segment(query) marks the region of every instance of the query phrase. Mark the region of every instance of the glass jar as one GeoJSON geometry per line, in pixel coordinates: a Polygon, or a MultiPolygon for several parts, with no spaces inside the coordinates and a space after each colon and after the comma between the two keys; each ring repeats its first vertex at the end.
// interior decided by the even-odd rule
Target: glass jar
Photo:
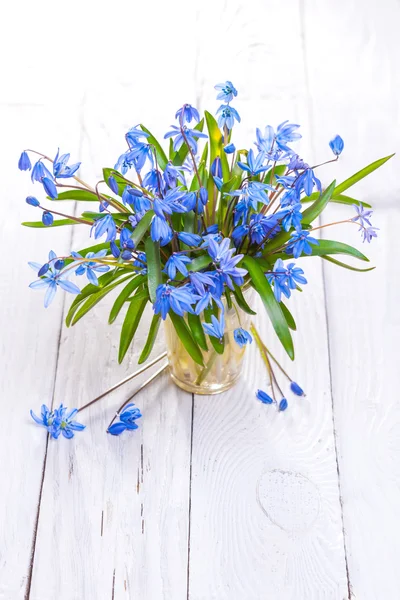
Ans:
{"type": "MultiPolygon", "coordinates": [[[[249,331],[251,316],[237,306],[233,299],[232,306],[229,310],[224,300],[225,317],[224,352],[220,355],[213,347],[208,336],[206,335],[208,351],[201,350],[204,362],[204,367],[196,363],[187,352],[175,330],[169,316],[165,322],[165,335],[170,374],[175,384],[186,391],[197,394],[204,395],[218,394],[227,390],[233,386],[240,377],[246,346],[240,347],[234,339],[234,330],[241,327],[249,331]]],[[[200,314],[201,323],[205,322],[204,314],[200,314]]],[[[247,294],[245,299],[249,301],[247,294]]]]}

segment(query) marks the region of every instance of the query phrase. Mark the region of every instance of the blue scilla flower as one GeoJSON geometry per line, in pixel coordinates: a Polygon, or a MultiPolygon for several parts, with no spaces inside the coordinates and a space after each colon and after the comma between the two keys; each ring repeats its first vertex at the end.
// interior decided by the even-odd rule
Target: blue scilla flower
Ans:
{"type": "Polygon", "coordinates": [[[53,224],[54,220],[53,214],[51,212],[47,211],[43,211],[42,216],[42,223],[46,226],[50,226],[53,224]]]}
{"type": "Polygon", "coordinates": [[[275,139],[277,144],[280,149],[290,153],[293,151],[286,145],[289,143],[297,140],[303,137],[297,131],[301,125],[294,124],[290,124],[288,120],[286,120],[278,126],[276,133],[275,139]]]}
{"type": "Polygon", "coordinates": [[[234,121],[240,122],[241,119],[236,109],[228,105],[223,104],[218,108],[216,113],[218,117],[218,125],[220,128],[227,127],[230,131],[234,125],[234,121]]]}
{"type": "Polygon", "coordinates": [[[112,175],[110,175],[108,179],[108,184],[110,188],[114,193],[118,195],[119,189],[118,184],[114,176],[112,175]]]}
{"type": "Polygon", "coordinates": [[[151,222],[150,230],[150,234],[153,241],[160,242],[162,246],[166,245],[172,238],[173,233],[171,229],[166,220],[162,217],[155,214],[151,222]]]}
{"type": "Polygon", "coordinates": [[[298,203],[300,199],[300,191],[295,187],[294,187],[287,189],[287,190],[283,195],[280,202],[282,208],[284,208],[298,203]]]}
{"type": "Polygon", "coordinates": [[[360,202],[359,206],[358,204],[353,204],[353,206],[356,212],[356,216],[351,219],[351,221],[356,222],[358,222],[361,226],[365,227],[368,226],[372,226],[372,225],[369,219],[372,216],[373,212],[372,210],[368,210],[364,208],[362,204],[360,202]]]}
{"type": "Polygon", "coordinates": [[[187,285],[176,288],[168,284],[161,284],[157,287],[156,294],[156,301],[153,306],[154,314],[161,314],[162,319],[165,320],[170,309],[180,316],[184,316],[185,312],[194,312],[191,305],[196,303],[199,298],[199,296],[194,293],[191,287],[187,285]]]}
{"type": "Polygon", "coordinates": [[[179,240],[184,244],[188,246],[194,247],[198,247],[202,241],[202,237],[200,235],[192,233],[184,232],[178,232],[177,235],[179,240]]]}
{"type": "Polygon", "coordinates": [[[320,180],[315,176],[313,169],[309,168],[301,174],[297,179],[295,185],[300,192],[302,188],[306,195],[310,196],[313,191],[315,185],[320,193],[322,189],[320,180]]]}
{"type": "Polygon", "coordinates": [[[236,148],[234,144],[232,142],[224,147],[224,152],[227,154],[231,154],[235,152],[236,148]]]}
{"type": "Polygon", "coordinates": [[[225,325],[224,312],[222,312],[219,321],[215,315],[211,315],[211,323],[202,323],[203,328],[205,333],[222,341],[224,336],[225,325]]]}
{"type": "Polygon", "coordinates": [[[30,414],[33,420],[39,425],[45,427],[48,432],[53,438],[54,412],[49,409],[44,403],[41,407],[41,413],[39,418],[31,409],[30,414]]]}
{"type": "MultiPolygon", "coordinates": [[[[79,294],[80,290],[76,285],[66,279],[66,275],[56,268],[54,263],[57,259],[57,255],[51,250],[49,253],[49,268],[39,280],[32,282],[29,286],[30,288],[35,289],[47,288],[44,300],[44,305],[46,309],[49,306],[55,296],[58,286],[65,291],[75,294],[79,294]]],[[[42,265],[30,261],[29,266],[38,273],[42,269],[42,265]]]]}
{"type": "Polygon", "coordinates": [[[132,252],[135,246],[133,241],[131,237],[131,231],[124,227],[120,233],[120,244],[121,256],[123,260],[132,260],[132,252]]]}
{"type": "Polygon", "coordinates": [[[200,116],[198,110],[189,104],[185,104],[184,106],[178,109],[175,115],[175,118],[180,120],[181,123],[187,122],[190,123],[192,119],[198,122],[200,121],[200,116]]]}
{"type": "Polygon", "coordinates": [[[299,230],[291,233],[291,239],[286,247],[286,251],[289,255],[291,252],[296,259],[303,254],[310,255],[312,254],[312,248],[310,244],[319,245],[318,240],[310,236],[310,232],[306,230],[299,230]]]}
{"type": "Polygon", "coordinates": [[[237,96],[237,91],[231,81],[226,81],[225,83],[221,83],[214,86],[215,89],[219,91],[217,96],[217,100],[221,100],[227,103],[232,102],[233,98],[237,96]]]}
{"type": "Polygon", "coordinates": [[[103,273],[108,271],[110,267],[106,265],[99,264],[99,263],[89,259],[101,259],[107,255],[107,250],[106,249],[96,252],[98,253],[91,252],[87,253],[85,257],[76,252],[71,252],[71,256],[76,260],[81,261],[74,273],[79,276],[86,275],[89,282],[98,287],[98,279],[96,273],[103,273]]]}
{"type": "Polygon", "coordinates": [[[143,179],[143,186],[147,188],[156,192],[163,192],[164,184],[161,173],[156,169],[153,168],[147,173],[143,179]]]}
{"type": "Polygon", "coordinates": [[[213,176],[217,176],[218,178],[222,178],[222,169],[221,160],[219,156],[217,156],[213,161],[211,165],[211,173],[213,176]]]}
{"type": "Polygon", "coordinates": [[[256,393],[256,397],[264,404],[273,404],[274,401],[273,400],[267,393],[262,390],[258,389],[256,393]]]}
{"type": "Polygon", "coordinates": [[[132,146],[125,159],[127,162],[133,164],[137,172],[140,172],[145,164],[146,160],[148,159],[152,167],[154,164],[152,150],[152,145],[145,143],[139,143],[139,144],[132,146]]]}
{"type": "Polygon", "coordinates": [[[114,166],[114,169],[118,171],[123,175],[125,175],[129,169],[133,167],[135,163],[134,156],[133,158],[130,154],[130,150],[120,155],[117,161],[114,166]]]}
{"type": "Polygon", "coordinates": [[[181,273],[185,278],[188,274],[187,265],[191,263],[191,259],[184,254],[177,253],[173,252],[165,264],[164,273],[165,271],[170,279],[175,279],[177,271],[181,273]]]}
{"type": "Polygon", "coordinates": [[[247,236],[248,232],[249,232],[250,226],[246,224],[242,224],[244,225],[239,225],[232,231],[231,235],[233,242],[236,247],[240,246],[245,236],[247,236]]]}
{"type": "Polygon", "coordinates": [[[260,244],[264,243],[279,233],[281,229],[280,220],[280,214],[278,213],[267,215],[260,214],[253,214],[250,219],[250,225],[249,234],[251,243],[260,244]]]}
{"type": "Polygon", "coordinates": [[[290,388],[293,393],[299,396],[305,396],[305,394],[301,387],[295,382],[293,380],[290,385],[290,388]]]}
{"type": "Polygon", "coordinates": [[[305,170],[309,168],[309,165],[306,163],[300,158],[298,154],[293,154],[290,158],[290,159],[287,165],[288,169],[294,171],[305,170]]]}
{"type": "Polygon", "coordinates": [[[113,435],[119,435],[126,430],[134,430],[138,428],[138,426],[135,421],[143,416],[142,415],[139,409],[132,403],[128,403],[124,408],[121,413],[118,414],[120,421],[111,425],[108,429],[107,432],[113,435]]]}
{"type": "Polygon", "coordinates": [[[28,155],[26,151],[23,151],[19,159],[18,164],[18,168],[22,171],[31,170],[31,163],[28,155]]]}
{"type": "Polygon", "coordinates": [[[220,286],[218,286],[209,289],[206,293],[201,296],[196,305],[195,312],[196,315],[200,315],[207,307],[212,307],[213,300],[217,306],[222,310],[224,309],[221,299],[220,289],[216,288],[220,286]]]}
{"type": "Polygon", "coordinates": [[[141,267],[141,270],[138,271],[139,274],[146,275],[147,273],[147,258],[145,253],[143,252],[138,252],[135,259],[133,263],[133,265],[137,267],[141,267]]]}
{"type": "Polygon", "coordinates": [[[91,231],[94,229],[94,235],[95,239],[97,239],[105,234],[107,235],[106,242],[110,242],[115,240],[117,234],[116,225],[111,215],[109,214],[96,220],[92,226],[91,231]]]}
{"type": "Polygon", "coordinates": [[[165,186],[169,188],[173,188],[177,187],[179,181],[183,185],[185,184],[185,180],[182,174],[177,167],[174,166],[170,160],[165,167],[163,175],[165,186]]]}
{"type": "Polygon", "coordinates": [[[135,145],[142,142],[140,142],[140,138],[147,138],[151,135],[150,134],[145,132],[141,129],[139,129],[139,125],[137,125],[133,127],[126,133],[125,137],[129,145],[135,145]]]}
{"type": "Polygon", "coordinates": [[[45,191],[50,198],[55,199],[58,197],[58,194],[56,186],[53,180],[47,177],[43,177],[41,181],[43,185],[45,191]]]}
{"type": "Polygon", "coordinates": [[[249,332],[242,328],[238,328],[234,330],[234,337],[235,341],[241,348],[245,346],[246,344],[251,343],[252,343],[253,339],[250,333],[249,332]]]}
{"type": "Polygon", "coordinates": [[[344,148],[344,142],[340,135],[336,135],[329,143],[329,145],[331,149],[335,156],[339,156],[342,152],[344,148]]]}
{"type": "Polygon", "coordinates": [[[51,180],[54,178],[52,174],[43,163],[41,158],[35,164],[32,169],[31,178],[32,182],[38,181],[41,182],[45,176],[51,180]]]}
{"type": "Polygon", "coordinates": [[[269,125],[265,127],[264,134],[258,127],[256,130],[256,135],[257,141],[255,142],[256,146],[260,152],[263,152],[266,156],[270,157],[270,154],[273,148],[274,143],[275,139],[275,134],[274,130],[272,126],[269,125]]]}
{"type": "Polygon", "coordinates": [[[59,408],[54,410],[54,420],[52,430],[52,437],[57,439],[61,433],[65,438],[70,439],[74,436],[74,431],[80,431],[84,430],[86,426],[75,421],[74,418],[78,412],[78,409],[74,408],[68,412],[68,408],[60,404],[59,408]]]}
{"type": "Polygon", "coordinates": [[[68,162],[70,157],[69,153],[59,156],[59,148],[53,163],[53,173],[56,178],[66,178],[73,177],[76,172],[79,168],[81,164],[80,162],[74,164],[68,167],[68,162]]]}
{"type": "Polygon", "coordinates": [[[360,227],[359,231],[362,230],[361,234],[363,242],[367,241],[369,244],[372,240],[372,239],[377,237],[377,235],[376,231],[379,231],[379,228],[373,227],[360,227]]]}
{"type": "Polygon", "coordinates": [[[28,196],[26,199],[26,203],[32,206],[36,207],[40,206],[40,202],[34,197],[32,196],[28,196]]]}
{"type": "Polygon", "coordinates": [[[286,209],[286,214],[283,218],[281,223],[285,231],[288,231],[292,227],[296,229],[301,229],[301,223],[302,215],[301,210],[302,206],[300,202],[295,204],[293,204],[286,209]]]}
{"type": "Polygon", "coordinates": [[[164,139],[175,137],[173,145],[174,150],[178,151],[181,147],[186,142],[185,137],[189,145],[194,154],[198,153],[197,152],[197,138],[207,138],[207,135],[195,129],[190,129],[185,126],[182,127],[184,134],[183,136],[180,128],[172,125],[172,131],[167,132],[164,136],[164,139]]]}
{"type": "Polygon", "coordinates": [[[263,172],[267,171],[272,167],[263,165],[265,158],[265,154],[261,151],[256,157],[252,149],[248,153],[247,160],[247,164],[242,162],[238,161],[238,166],[243,170],[245,170],[253,176],[257,175],[263,172]]]}
{"type": "Polygon", "coordinates": [[[201,296],[207,292],[205,286],[214,286],[214,279],[210,273],[196,272],[189,272],[189,276],[192,286],[196,293],[197,293],[201,296]]]}
{"type": "Polygon", "coordinates": [[[279,412],[281,412],[285,411],[288,407],[288,403],[286,399],[284,398],[282,398],[279,403],[279,412]]]}

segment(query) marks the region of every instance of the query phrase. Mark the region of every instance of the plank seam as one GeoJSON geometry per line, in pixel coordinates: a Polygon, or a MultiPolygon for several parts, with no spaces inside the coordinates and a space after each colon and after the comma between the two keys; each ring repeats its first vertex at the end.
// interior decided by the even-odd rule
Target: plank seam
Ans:
{"type": "Polygon", "coordinates": [[[191,429],[190,452],[189,481],[189,491],[188,514],[188,542],[187,565],[187,600],[189,600],[190,596],[190,553],[191,531],[191,506],[192,484],[192,467],[193,445],[193,436],[194,414],[194,401],[195,397],[192,393],[192,401],[191,424],[191,429]]]}

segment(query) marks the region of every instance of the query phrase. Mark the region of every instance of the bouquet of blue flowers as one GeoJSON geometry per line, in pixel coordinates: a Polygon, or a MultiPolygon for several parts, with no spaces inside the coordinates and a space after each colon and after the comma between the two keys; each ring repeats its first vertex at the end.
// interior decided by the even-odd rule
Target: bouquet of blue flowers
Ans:
{"type": "MultiPolygon", "coordinates": [[[[370,220],[372,212],[367,204],[344,195],[351,186],[385,163],[391,156],[376,161],[338,185],[334,181],[324,189],[315,171],[319,165],[309,166],[290,146],[301,137],[298,125],[285,121],[275,129],[269,125],[263,130],[257,129],[255,146],[249,150],[236,148],[232,138],[233,127],[240,122],[239,112],[231,105],[238,93],[231,81],[215,86],[221,103],[214,116],[206,110],[203,118],[191,104],[185,104],[175,113],[176,123],[165,135],[170,147],[164,148],[144,125],[133,126],[125,135],[126,147],[113,168],[103,168],[103,179],[93,186],[86,183],[77,175],[81,163],[69,165],[70,155],[57,153],[54,159],[33,150],[25,150],[18,161],[20,170],[31,170],[31,181],[42,185],[47,203],[30,195],[25,202],[41,211],[41,221],[22,223],[30,227],[48,227],[86,224],[95,244],[66,256],[59,256],[51,250],[45,263],[29,263],[39,277],[29,287],[46,289],[44,305],[48,307],[59,287],[75,296],[66,318],[67,326],[74,325],[113,289],[121,288],[110,312],[109,322],[113,323],[122,310],[127,309],[121,331],[118,360],[122,361],[133,339],[147,303],[151,303],[154,313],[139,363],[146,362],[155,343],[161,321],[169,315],[177,335],[191,359],[203,367],[207,341],[220,353],[224,352],[224,312],[233,302],[245,312],[254,314],[243,291],[251,287],[259,294],[276,334],[290,358],[294,358],[292,332],[296,326],[285,300],[307,283],[304,271],[294,262],[301,256],[319,256],[339,266],[363,271],[336,259],[334,255],[348,255],[363,261],[369,260],[359,250],[341,242],[313,237],[315,231],[329,225],[315,225],[315,221],[330,202],[345,204],[356,211],[341,221],[356,224],[364,241],[370,242],[377,234],[370,220]],[[79,217],[65,214],[57,208],[65,200],[96,203],[95,210],[84,210],[79,217]],[[88,283],[81,289],[69,279],[87,277],[88,283]],[[32,168],[31,157],[39,156],[32,168]]],[[[235,331],[236,344],[243,346],[255,337],[270,372],[272,356],[252,325],[251,332],[239,327],[235,331]]],[[[344,148],[343,140],[338,135],[328,143],[334,156],[329,162],[336,161],[344,148]]],[[[258,391],[259,400],[268,403],[275,401],[267,393],[258,391]]],[[[282,394],[278,407],[283,411],[288,404],[282,394]]],[[[292,381],[292,392],[302,393],[301,388],[292,381]]]]}

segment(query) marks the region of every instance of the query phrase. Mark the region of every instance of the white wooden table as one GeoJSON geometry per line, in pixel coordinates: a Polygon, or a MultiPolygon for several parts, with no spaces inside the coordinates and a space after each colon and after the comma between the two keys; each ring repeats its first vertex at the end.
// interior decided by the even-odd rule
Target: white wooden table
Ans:
{"type": "MultiPolygon", "coordinates": [[[[399,352],[400,321],[399,242],[399,161],[397,157],[351,191],[356,198],[373,202],[380,239],[365,247],[377,269],[361,275],[312,258],[303,263],[310,284],[290,301],[300,330],[295,336],[297,359],[293,366],[280,355],[307,392],[307,398],[294,400],[282,415],[256,401],[253,391],[266,380],[255,346],[250,349],[241,383],[234,390],[217,397],[193,397],[175,388],[164,374],[136,399],[143,413],[139,431],[116,438],[104,434],[111,415],[136,385],[127,385],[81,415],[88,429],[71,440],[47,441],[44,431],[31,422],[28,409],[59,402],[79,407],[134,370],[146,331],[142,328],[123,366],[116,363],[120,321],[111,327],[106,324],[109,302],[102,303],[73,329],[65,328],[64,318],[71,299],[60,292],[49,310],[42,309],[43,295],[26,288],[33,277],[26,261],[43,261],[50,247],[60,253],[84,247],[88,230],[78,227],[38,231],[21,228],[19,222],[37,217],[23,201],[33,190],[28,176],[15,170],[20,151],[28,146],[54,155],[58,146],[83,162],[81,174],[88,181],[100,176],[102,166],[112,166],[124,145],[123,136],[128,127],[142,121],[161,138],[173,120],[176,109],[186,100],[200,108],[217,109],[213,85],[228,78],[240,90],[236,105],[243,123],[235,129],[236,140],[247,145],[254,140],[255,128],[289,119],[302,125],[301,155],[312,162],[329,158],[328,139],[340,132],[346,148],[338,164],[322,172],[324,183],[345,178],[371,161],[400,149],[399,3],[394,0],[286,0],[243,0],[191,2],[72,2],[65,4],[23,1],[6,6],[6,30],[0,40],[3,69],[1,101],[1,329],[0,600],[56,600],[320,600],[324,599],[393,600],[400,598],[399,554],[400,456],[399,352]]],[[[356,228],[337,227],[329,235],[359,246],[356,228]]],[[[258,322],[277,354],[280,348],[260,307],[258,322]]],[[[324,216],[326,220],[349,212],[340,206],[324,216]]]]}

